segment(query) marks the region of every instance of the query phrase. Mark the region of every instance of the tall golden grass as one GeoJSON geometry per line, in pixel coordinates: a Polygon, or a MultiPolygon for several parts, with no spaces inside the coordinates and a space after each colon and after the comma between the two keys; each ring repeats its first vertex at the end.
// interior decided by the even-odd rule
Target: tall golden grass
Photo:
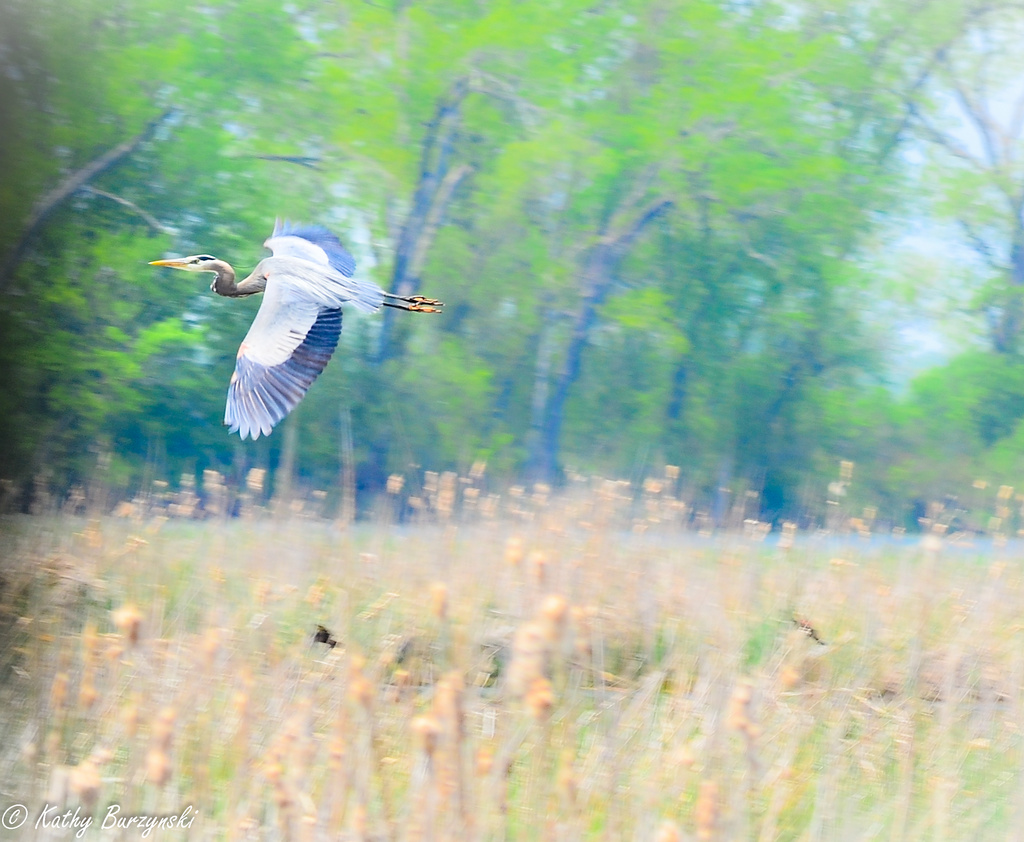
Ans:
{"type": "Polygon", "coordinates": [[[863,519],[845,519],[846,534],[805,534],[789,525],[775,541],[751,518],[736,530],[702,535],[675,490],[678,472],[649,480],[635,493],[626,483],[580,480],[564,495],[542,486],[492,496],[481,489],[482,469],[468,477],[428,475],[414,495],[395,478],[373,521],[350,526],[304,515],[322,510],[322,495],[306,506],[256,506],[262,477],[252,477],[242,517],[189,520],[196,501],[137,501],[114,517],[53,516],[7,520],[0,597],[0,808],[23,802],[35,817],[44,806],[77,807],[100,818],[113,803],[126,815],[199,812],[187,835],[215,839],[491,840],[504,839],[769,840],[1014,838],[1024,824],[1024,564],[1011,541],[965,547],[931,524],[924,535],[877,540],[863,519]],[[413,519],[397,523],[399,499],[413,519]]]}

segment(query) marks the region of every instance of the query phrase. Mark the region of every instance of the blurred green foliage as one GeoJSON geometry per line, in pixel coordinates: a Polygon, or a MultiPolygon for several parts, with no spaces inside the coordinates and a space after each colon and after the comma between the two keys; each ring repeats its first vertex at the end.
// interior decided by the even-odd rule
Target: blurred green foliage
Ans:
{"type": "MultiPolygon", "coordinates": [[[[212,252],[247,270],[277,216],[326,224],[340,235],[359,259],[359,272],[387,287],[416,288],[448,302],[444,317],[389,319],[348,314],[337,357],[287,424],[297,426],[295,468],[306,487],[335,486],[342,470],[344,418],[350,417],[359,486],[374,491],[393,470],[465,468],[483,458],[498,476],[558,479],[563,468],[632,476],[677,463],[694,493],[711,495],[723,482],[759,490],[768,515],[812,514],[840,459],[856,460],[863,496],[900,512],[982,474],[1008,483],[1023,465],[1024,372],[1003,317],[995,352],[976,351],[921,376],[901,397],[886,388],[885,342],[871,326],[871,278],[857,258],[889,213],[907,203],[912,166],[900,151],[926,123],[926,84],[938,62],[1003,7],[960,2],[905,10],[862,0],[796,3],[653,0],[534,2],[320,3],[12,0],[0,8],[1,132],[0,253],[13,255],[1,282],[0,476],[22,482],[41,474],[59,489],[91,476],[100,453],[114,454],[107,480],[121,494],[155,478],[216,468],[238,481],[252,465],[277,468],[285,435],[243,445],[219,424],[235,350],[259,302],[218,300],[199,276],[170,276],[145,264],[166,254],[212,252]],[[53,191],[102,155],[137,137],[134,148],[49,207],[53,191]]],[[[987,279],[982,304],[1012,314],[1012,271],[987,279]]],[[[943,181],[946,211],[957,191],[984,194],[983,174],[967,169],[943,181]]]]}

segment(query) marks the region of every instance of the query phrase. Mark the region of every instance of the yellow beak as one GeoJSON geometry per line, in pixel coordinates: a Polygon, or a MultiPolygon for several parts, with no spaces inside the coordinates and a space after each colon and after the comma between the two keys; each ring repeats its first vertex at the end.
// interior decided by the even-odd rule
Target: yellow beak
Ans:
{"type": "Polygon", "coordinates": [[[148,265],[162,266],[181,269],[186,269],[188,265],[186,259],[178,258],[168,259],[152,261],[148,265]]]}

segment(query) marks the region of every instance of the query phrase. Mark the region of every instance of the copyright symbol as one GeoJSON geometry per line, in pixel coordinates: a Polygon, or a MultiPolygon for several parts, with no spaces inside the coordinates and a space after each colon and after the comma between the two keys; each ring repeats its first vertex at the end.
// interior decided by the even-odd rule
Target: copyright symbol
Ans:
{"type": "Polygon", "coordinates": [[[21,804],[13,804],[5,810],[0,818],[0,826],[6,829],[16,829],[22,826],[28,818],[28,811],[27,807],[21,804]]]}

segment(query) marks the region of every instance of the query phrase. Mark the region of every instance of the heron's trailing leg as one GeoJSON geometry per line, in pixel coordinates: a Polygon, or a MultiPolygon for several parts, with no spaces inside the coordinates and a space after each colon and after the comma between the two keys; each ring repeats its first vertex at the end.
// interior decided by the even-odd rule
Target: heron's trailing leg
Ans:
{"type": "Polygon", "coordinates": [[[440,312],[444,305],[441,301],[418,295],[410,296],[400,296],[385,292],[384,306],[409,311],[435,313],[440,312]]]}

